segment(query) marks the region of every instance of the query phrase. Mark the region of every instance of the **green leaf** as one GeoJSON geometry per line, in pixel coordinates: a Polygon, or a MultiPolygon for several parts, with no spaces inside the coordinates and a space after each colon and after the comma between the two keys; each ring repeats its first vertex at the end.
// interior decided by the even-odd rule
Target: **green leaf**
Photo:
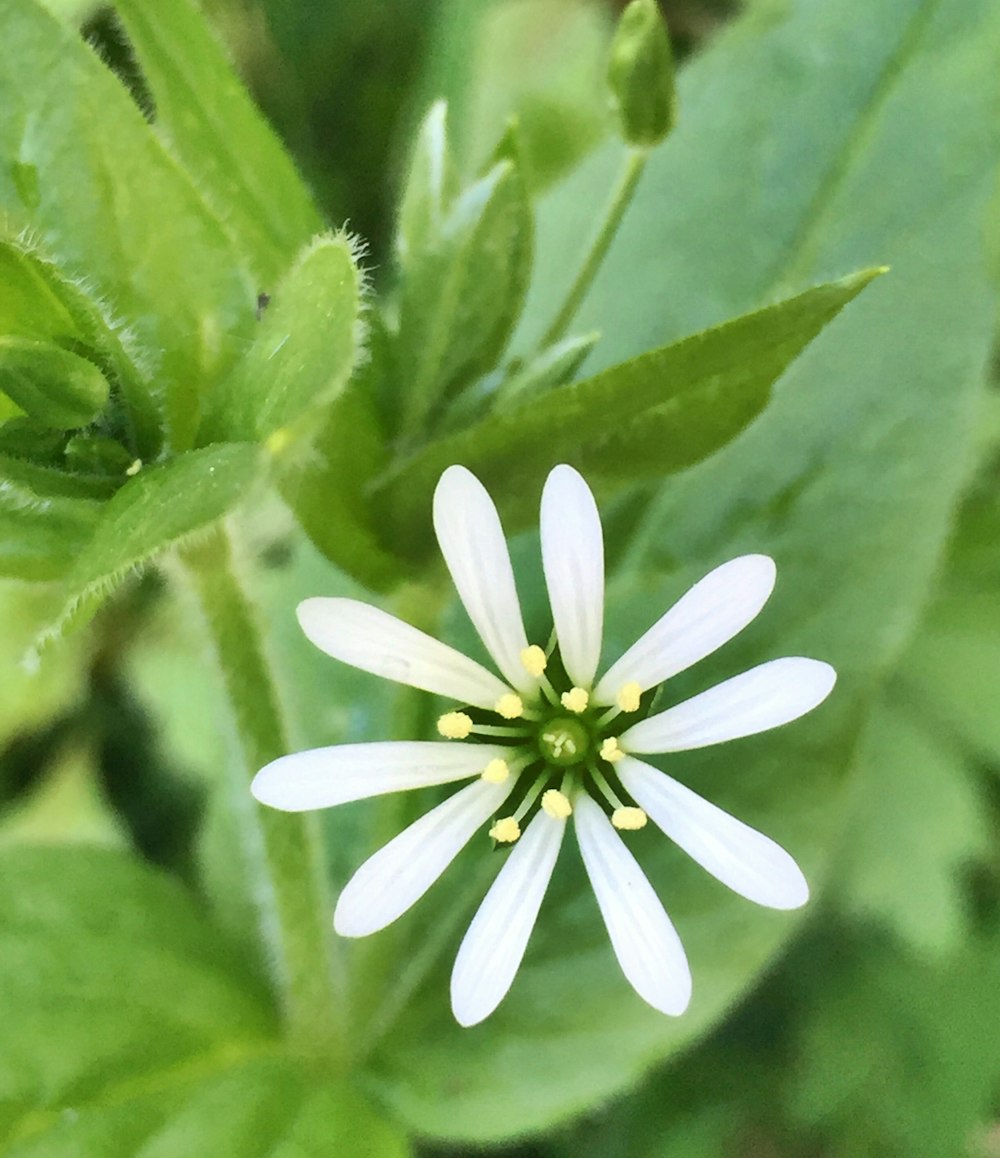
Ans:
{"type": "Polygon", "coordinates": [[[195,179],[217,214],[238,237],[241,247],[250,255],[262,289],[269,289],[282,276],[296,253],[323,225],[307,189],[279,141],[249,97],[203,13],[189,0],[177,0],[154,9],[140,0],[115,0],[115,9],[125,29],[155,104],[154,128],[195,179]]]}
{"type": "Polygon", "coordinates": [[[67,579],[67,596],[61,617],[54,625],[50,634],[57,634],[69,625],[80,625],[115,588],[134,571],[224,516],[242,499],[257,476],[260,460],[259,448],[251,444],[222,444],[187,453],[165,464],[144,468],[126,483],[104,507],[91,539],[80,553],[67,579]]]}
{"type": "MultiPolygon", "coordinates": [[[[697,791],[787,846],[818,890],[844,814],[845,786],[870,698],[916,623],[968,468],[972,431],[997,312],[983,260],[982,229],[1000,155],[1000,126],[992,113],[999,95],[1000,9],[989,0],[799,0],[794,5],[753,7],[681,75],[682,121],[651,161],[628,218],[580,320],[606,335],[593,357],[611,365],[755,306],[790,284],[822,280],[838,270],[884,261],[893,268],[797,360],[759,421],[710,460],[634,500],[628,535],[615,545],[605,624],[607,664],[712,565],[747,551],[766,551],[778,561],[778,588],[760,619],[720,653],[670,683],[670,699],[681,699],[767,658],[798,653],[831,661],[839,672],[838,688],[824,708],[779,732],[673,758],[663,766],[697,791]]],[[[447,973],[458,937],[382,1044],[373,1063],[382,1090],[405,1120],[427,1133],[481,1140],[544,1127],[629,1085],[655,1061],[679,1054],[743,998],[799,927],[794,915],[764,911],[728,893],[669,844],[646,830],[632,844],[679,930],[695,976],[692,1008],[676,1021],[651,1014],[620,976],[570,841],[515,986],[499,1011],[481,1029],[461,1030],[447,1022],[447,973]]],[[[609,154],[555,196],[542,214],[534,316],[544,322],[559,301],[594,191],[608,185],[617,160],[609,154]]],[[[427,910],[406,931],[401,953],[416,953],[428,928],[427,910]]],[[[447,876],[434,900],[445,910],[460,897],[464,881],[447,876]]]]}
{"type": "Polygon", "coordinates": [[[420,255],[440,244],[444,221],[458,191],[457,178],[447,139],[447,106],[445,101],[436,101],[428,111],[417,134],[399,210],[395,241],[397,259],[404,270],[420,259],[420,255]]]}
{"type": "Polygon", "coordinates": [[[282,1051],[268,994],[235,949],[207,921],[196,902],[176,884],[119,854],[94,849],[0,849],[4,890],[0,900],[0,993],[5,1011],[3,1052],[0,1056],[0,1152],[8,1158],[170,1158],[178,1154],[238,1154],[243,1158],[319,1158],[332,1150],[375,1158],[403,1158],[408,1149],[396,1131],[378,1119],[364,1098],[326,1075],[318,1085],[311,1071],[282,1051]]]}
{"type": "Polygon", "coordinates": [[[98,417],[109,399],[109,386],[99,368],[91,362],[50,343],[12,336],[0,336],[0,388],[28,415],[44,425],[65,430],[85,426],[98,417]]]}
{"type": "Polygon", "coordinates": [[[157,356],[156,376],[166,440],[175,451],[190,447],[197,425],[200,393],[226,370],[253,327],[256,298],[262,287],[214,204],[149,126],[119,80],[72,29],[55,18],[35,0],[24,0],[5,22],[5,50],[0,61],[0,159],[0,208],[11,231],[27,227],[44,237],[47,249],[61,267],[86,280],[94,293],[130,319],[135,340],[157,356]]]}
{"type": "Polygon", "coordinates": [[[437,245],[413,256],[404,274],[399,311],[399,329],[394,352],[399,391],[405,406],[404,420],[412,431],[419,429],[433,416],[436,408],[494,365],[504,348],[519,316],[530,273],[532,254],[532,216],[521,176],[513,160],[503,160],[457,198],[444,221],[437,245]]]}
{"type": "Polygon", "coordinates": [[[542,351],[503,382],[497,390],[495,405],[498,409],[522,403],[528,397],[534,398],[572,379],[598,342],[600,334],[594,333],[566,338],[542,351]]]}
{"type": "Polygon", "coordinates": [[[120,388],[127,431],[138,455],[153,456],[160,447],[159,410],[149,373],[148,356],[138,351],[133,335],[114,317],[105,301],[94,297],[87,284],[68,275],[38,249],[25,242],[0,238],[0,332],[56,343],[91,360],[120,388]]]}
{"type": "Polygon", "coordinates": [[[676,471],[706,457],[740,433],[766,406],[774,382],[811,340],[879,273],[876,269],[813,288],[799,296],[642,355],[585,380],[572,383],[498,411],[468,430],[432,443],[393,471],[381,490],[391,521],[391,537],[399,551],[415,551],[422,543],[414,538],[442,470],[459,461],[474,471],[509,512],[514,526],[529,521],[545,474],[558,462],[571,461],[597,482],[601,477],[621,480],[676,471]]]}
{"type": "Polygon", "coordinates": [[[263,441],[276,432],[311,419],[317,410],[335,399],[350,377],[359,349],[360,276],[346,236],[319,238],[307,248],[270,298],[250,348],[209,400],[202,440],[263,441]]]}

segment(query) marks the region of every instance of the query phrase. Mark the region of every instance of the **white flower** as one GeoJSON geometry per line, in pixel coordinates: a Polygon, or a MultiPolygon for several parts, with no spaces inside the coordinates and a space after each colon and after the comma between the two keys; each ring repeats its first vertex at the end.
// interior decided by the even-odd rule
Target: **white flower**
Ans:
{"type": "Polygon", "coordinates": [[[484,1020],[504,998],[518,969],[558,856],[569,817],[620,967],[638,994],[658,1011],[679,1016],[690,1002],[691,976],[679,936],[620,833],[645,826],[647,817],[720,882],[758,904],[780,909],[799,908],[808,898],[808,885],[794,860],[780,846],[637,757],[647,754],[681,752],[747,736],[790,722],[822,702],[836,682],[829,664],[798,657],[768,661],[683,702],[649,714],[659,685],[725,644],[758,614],[774,588],[775,564],[763,554],[736,558],[706,575],[598,679],[603,629],[604,569],[602,530],[593,496],[578,472],[562,464],[548,475],[541,502],[541,546],[555,632],[547,647],[528,641],[500,519],[486,490],[469,471],[456,465],[445,471],[434,495],[434,525],[444,557],[466,610],[502,677],[377,608],[345,598],[308,598],[297,610],[308,639],[330,655],[357,668],[445,697],[459,705],[438,720],[442,741],[386,742],[335,746],[286,756],[261,769],[251,787],[258,801],[287,811],[314,809],[407,789],[471,780],[369,858],[346,885],[335,908],[334,927],[344,936],[364,936],[386,927],[415,903],[486,823],[496,845],[514,844],[463,939],[451,977],[455,1018],[465,1027],[484,1020]]]}

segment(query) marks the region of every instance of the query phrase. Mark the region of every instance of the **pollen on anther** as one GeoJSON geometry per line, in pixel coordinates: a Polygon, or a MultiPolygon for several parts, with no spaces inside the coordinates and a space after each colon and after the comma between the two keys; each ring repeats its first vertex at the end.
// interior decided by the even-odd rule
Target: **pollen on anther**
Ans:
{"type": "Polygon", "coordinates": [[[541,807],[546,814],[555,819],[565,820],[573,813],[572,804],[566,795],[557,789],[549,789],[541,796],[541,807]]]}
{"type": "Polygon", "coordinates": [[[624,712],[634,712],[639,709],[642,689],[638,682],[632,681],[623,685],[618,694],[617,699],[617,706],[624,712]]]}
{"type": "Polygon", "coordinates": [[[547,668],[547,658],[543,649],[537,645],[530,645],[520,651],[520,659],[523,666],[532,677],[539,678],[547,668]]]}
{"type": "Polygon", "coordinates": [[[489,830],[489,836],[498,843],[512,843],[517,841],[521,834],[520,826],[517,820],[511,815],[497,820],[489,830]]]}
{"type": "Polygon", "coordinates": [[[624,806],[615,809],[612,815],[612,823],[618,830],[638,830],[646,826],[648,817],[643,809],[636,807],[624,806]]]}
{"type": "Polygon", "coordinates": [[[501,757],[490,760],[481,774],[481,778],[489,783],[498,784],[505,782],[511,773],[508,764],[501,757]]]}
{"type": "Polygon", "coordinates": [[[576,713],[581,713],[586,710],[589,703],[589,694],[584,688],[574,687],[561,695],[561,703],[567,710],[576,713]]]}
{"type": "Polygon", "coordinates": [[[466,713],[456,711],[443,714],[437,721],[437,729],[440,735],[448,739],[465,739],[472,732],[473,721],[466,713]]]}
{"type": "Polygon", "coordinates": [[[624,757],[625,753],[621,748],[616,737],[606,737],[603,742],[600,749],[599,754],[601,758],[611,763],[615,763],[624,757]]]}
{"type": "Polygon", "coordinates": [[[521,697],[514,693],[505,693],[497,702],[495,706],[496,712],[504,718],[509,720],[516,719],[521,717],[524,709],[521,697]]]}

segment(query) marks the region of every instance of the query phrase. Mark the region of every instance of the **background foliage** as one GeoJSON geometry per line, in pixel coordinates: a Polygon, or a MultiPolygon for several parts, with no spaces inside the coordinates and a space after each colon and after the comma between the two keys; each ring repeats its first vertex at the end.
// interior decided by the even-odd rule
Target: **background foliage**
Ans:
{"type": "Polygon", "coordinates": [[[997,772],[1000,768],[1000,456],[995,349],[1000,212],[1000,11],[991,0],[801,0],[667,5],[678,62],[678,127],[652,155],[618,235],[561,348],[539,369],[535,357],[624,159],[602,79],[615,12],[596,0],[306,5],[298,0],[219,0],[163,6],[1,0],[0,332],[31,342],[30,379],[0,413],[0,862],[0,1154],[21,1157],[462,1153],[488,1146],[527,1156],[959,1156],[997,1153],[1000,951],[997,772]],[[511,527],[528,620],[545,625],[534,524],[539,481],[564,456],[585,470],[603,497],[611,565],[607,655],[614,655],[708,568],[746,550],[774,555],[780,584],[763,617],[724,651],[676,681],[685,695],[773,654],[815,654],[838,667],[838,695],[808,724],[684,758],[681,777],[792,849],[817,895],[801,918],[751,909],[647,832],[635,844],[691,955],[696,1001],[677,1022],[651,1013],[619,978],[579,865],[565,856],[517,985],[494,1019],[469,1032],[450,1021],[445,976],[481,888],[475,849],[413,913],[373,940],[337,947],[344,1019],[302,1040],[274,977],[323,960],[325,933],[309,924],[365,853],[407,821],[412,801],[345,806],[302,832],[251,812],[245,772],[292,747],[425,732],[434,707],[324,659],[300,637],[291,610],[317,592],[384,600],[475,654],[479,646],[444,585],[430,536],[429,493],[442,466],[467,461],[491,486],[511,527]],[[262,865],[292,865],[274,877],[278,925],[301,890],[303,917],[281,960],[260,921],[262,865]],[[443,118],[450,151],[439,188],[425,176],[443,118]]]}

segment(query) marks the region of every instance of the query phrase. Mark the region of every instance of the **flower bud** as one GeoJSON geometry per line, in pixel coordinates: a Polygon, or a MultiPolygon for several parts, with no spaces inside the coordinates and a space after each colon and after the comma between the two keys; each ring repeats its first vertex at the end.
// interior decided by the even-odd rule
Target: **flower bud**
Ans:
{"type": "Polygon", "coordinates": [[[668,135],[674,123],[674,90],[672,57],[667,29],[655,0],[633,0],[622,13],[611,47],[608,81],[624,140],[630,145],[647,148],[656,145],[668,135]]]}

